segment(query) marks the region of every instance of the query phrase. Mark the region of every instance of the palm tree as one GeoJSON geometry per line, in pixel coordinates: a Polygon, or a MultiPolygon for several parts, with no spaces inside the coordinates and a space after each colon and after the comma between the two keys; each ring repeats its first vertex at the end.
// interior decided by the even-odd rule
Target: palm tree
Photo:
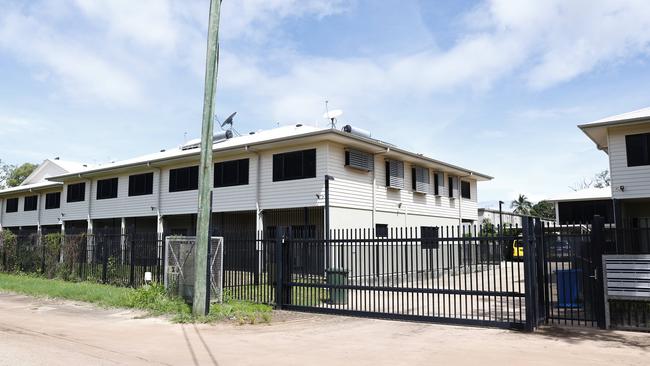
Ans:
{"type": "Polygon", "coordinates": [[[521,194],[520,194],[517,199],[512,201],[511,204],[511,208],[514,208],[513,212],[518,214],[525,215],[529,215],[532,207],[532,204],[525,195],[521,194]]]}

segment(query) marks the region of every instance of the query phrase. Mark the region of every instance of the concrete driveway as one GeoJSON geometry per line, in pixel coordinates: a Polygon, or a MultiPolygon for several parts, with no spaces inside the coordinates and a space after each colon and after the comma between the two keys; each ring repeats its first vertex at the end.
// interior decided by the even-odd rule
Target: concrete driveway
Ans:
{"type": "Polygon", "coordinates": [[[476,328],[280,312],[272,325],[177,325],[158,318],[141,318],[138,312],[96,308],[86,304],[40,299],[10,294],[0,294],[0,365],[142,365],[146,364],[181,365],[416,365],[452,364],[457,365],[611,365],[646,365],[650,359],[650,335],[643,333],[548,329],[532,334],[494,329],[476,328]]]}

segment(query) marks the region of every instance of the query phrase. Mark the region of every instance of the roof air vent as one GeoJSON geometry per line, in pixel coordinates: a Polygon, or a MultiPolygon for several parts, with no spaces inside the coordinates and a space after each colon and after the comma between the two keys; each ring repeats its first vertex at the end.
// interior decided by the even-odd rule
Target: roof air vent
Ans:
{"type": "Polygon", "coordinates": [[[296,124],[295,128],[296,127],[301,127],[304,125],[300,124],[296,124]]]}
{"type": "Polygon", "coordinates": [[[249,132],[249,135],[254,135],[255,133],[256,132],[253,131],[249,132]]]}
{"type": "Polygon", "coordinates": [[[354,127],[350,125],[347,125],[343,127],[343,131],[352,134],[357,135],[362,137],[371,138],[371,133],[368,131],[360,128],[354,127]]]}
{"type": "Polygon", "coordinates": [[[60,160],[60,158],[59,157],[55,157],[54,160],[60,160]]]}

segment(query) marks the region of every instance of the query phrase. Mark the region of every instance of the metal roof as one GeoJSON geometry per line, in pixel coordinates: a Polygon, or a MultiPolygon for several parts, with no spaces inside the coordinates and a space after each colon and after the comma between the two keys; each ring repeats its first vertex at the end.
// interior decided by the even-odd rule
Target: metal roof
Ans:
{"type": "MultiPolygon", "coordinates": [[[[353,134],[329,128],[322,128],[300,124],[275,128],[270,130],[258,131],[253,134],[239,136],[223,141],[214,143],[213,148],[214,152],[261,147],[265,145],[273,146],[285,142],[295,142],[295,140],[304,140],[309,143],[309,138],[317,138],[321,140],[335,140],[354,141],[381,148],[387,152],[406,155],[413,160],[437,165],[469,176],[473,176],[478,180],[489,180],[493,178],[481,173],[450,164],[399,148],[391,144],[382,141],[353,134]]],[[[109,171],[141,166],[157,166],[170,161],[199,156],[199,149],[182,150],[180,146],[168,150],[124,160],[96,166],[80,171],[48,178],[57,181],[64,181],[69,178],[98,174],[109,171]]]]}
{"type": "Polygon", "coordinates": [[[597,146],[601,150],[607,152],[608,147],[607,136],[607,129],[612,126],[633,124],[650,122],[650,107],[611,116],[591,122],[579,125],[578,126],[597,146]]]}
{"type": "Polygon", "coordinates": [[[611,199],[612,197],[611,187],[598,188],[594,187],[591,187],[586,189],[581,190],[558,195],[558,196],[546,199],[546,200],[551,202],[574,201],[585,201],[594,200],[611,199]]]}

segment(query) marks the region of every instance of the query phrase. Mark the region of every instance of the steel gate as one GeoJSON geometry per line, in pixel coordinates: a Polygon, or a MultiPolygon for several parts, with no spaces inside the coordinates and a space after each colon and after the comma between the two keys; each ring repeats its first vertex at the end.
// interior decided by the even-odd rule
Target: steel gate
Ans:
{"type": "Polygon", "coordinates": [[[280,269],[274,279],[276,306],[287,309],[327,313],[460,324],[479,325],[519,329],[526,329],[526,284],[527,262],[512,260],[512,242],[522,242],[522,229],[508,228],[505,233],[494,227],[466,227],[429,227],[392,230],[383,237],[371,230],[332,230],[328,238],[306,237],[288,227],[277,231],[275,254],[271,267],[280,269]],[[322,253],[319,261],[301,257],[312,253],[322,253]]]}

